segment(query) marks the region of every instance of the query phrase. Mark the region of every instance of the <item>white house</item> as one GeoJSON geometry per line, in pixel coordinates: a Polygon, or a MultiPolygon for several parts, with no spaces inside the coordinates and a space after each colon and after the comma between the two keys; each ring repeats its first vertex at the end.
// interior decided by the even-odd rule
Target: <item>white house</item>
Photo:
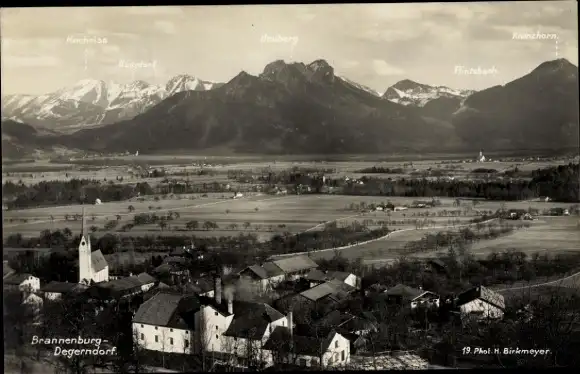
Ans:
{"type": "Polygon", "coordinates": [[[18,291],[31,293],[32,292],[36,292],[40,290],[40,279],[30,274],[26,273],[21,273],[17,274],[13,274],[3,279],[4,289],[12,291],[18,290],[18,291]]]}
{"type": "Polygon", "coordinates": [[[505,307],[505,301],[503,295],[490,290],[482,286],[477,286],[458,295],[456,301],[456,305],[459,309],[463,318],[469,316],[483,319],[499,319],[503,318],[505,307]]]}
{"type": "Polygon", "coordinates": [[[267,262],[261,265],[253,265],[246,268],[239,273],[242,279],[246,279],[259,284],[261,290],[265,291],[270,289],[285,280],[285,275],[284,271],[277,266],[271,262],[267,262]]]}
{"type": "Polygon", "coordinates": [[[323,338],[295,335],[292,327],[278,326],[274,330],[265,344],[263,348],[266,352],[266,366],[288,363],[305,367],[319,367],[323,368],[334,367],[344,367],[350,363],[350,341],[337,332],[333,331],[323,338]]]}
{"type": "Polygon", "coordinates": [[[136,276],[137,278],[140,282],[142,291],[145,292],[152,288],[156,283],[157,281],[155,278],[147,273],[143,272],[144,273],[141,273],[136,276]]]}
{"type": "Polygon", "coordinates": [[[193,318],[183,318],[178,311],[179,303],[186,303],[192,301],[182,295],[170,292],[159,292],[151,298],[144,302],[135,314],[133,321],[134,340],[136,338],[138,344],[145,349],[164,352],[181,353],[192,353],[194,340],[193,336],[194,326],[193,318]]]}
{"type": "Polygon", "coordinates": [[[399,206],[397,207],[395,207],[394,209],[395,213],[397,211],[404,211],[408,209],[407,207],[399,206]]]}

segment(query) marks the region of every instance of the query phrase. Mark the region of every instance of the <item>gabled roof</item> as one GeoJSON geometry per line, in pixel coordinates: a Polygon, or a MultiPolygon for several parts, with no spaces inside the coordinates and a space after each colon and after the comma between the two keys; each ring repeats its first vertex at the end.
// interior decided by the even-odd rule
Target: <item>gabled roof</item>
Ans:
{"type": "Polygon", "coordinates": [[[425,291],[407,286],[403,284],[397,284],[397,285],[387,290],[386,294],[389,296],[403,297],[401,298],[413,300],[425,293],[425,291]]]}
{"type": "Polygon", "coordinates": [[[267,273],[265,269],[262,267],[258,265],[253,265],[246,268],[239,273],[242,274],[247,274],[249,273],[254,276],[261,279],[267,279],[269,278],[267,273]]]}
{"type": "Polygon", "coordinates": [[[193,295],[184,296],[184,295],[167,291],[160,291],[142,304],[135,314],[133,319],[133,323],[139,323],[160,326],[173,327],[184,326],[183,323],[189,326],[189,317],[191,317],[194,311],[199,309],[199,300],[193,295]]]}
{"type": "Polygon", "coordinates": [[[205,278],[201,278],[193,280],[191,284],[190,283],[187,285],[191,287],[192,291],[198,294],[203,294],[213,290],[214,289],[214,285],[211,279],[205,278]]]}
{"type": "Polygon", "coordinates": [[[229,336],[249,339],[254,340],[258,340],[262,338],[270,323],[286,317],[284,315],[275,309],[268,305],[263,303],[256,303],[246,309],[247,310],[237,310],[234,303],[234,317],[230,325],[224,334],[225,336],[229,336]]]}
{"type": "Polygon", "coordinates": [[[115,292],[120,292],[132,290],[136,289],[140,289],[143,283],[135,276],[131,277],[127,277],[109,281],[105,282],[96,283],[93,287],[100,289],[104,289],[109,290],[115,292]]]}
{"type": "Polygon", "coordinates": [[[313,269],[304,277],[306,280],[313,281],[324,282],[328,279],[326,274],[322,271],[318,269],[313,269]]]}
{"type": "Polygon", "coordinates": [[[91,253],[91,257],[92,271],[96,273],[104,269],[108,266],[108,264],[101,251],[102,250],[98,250],[91,253]]]}
{"type": "Polygon", "coordinates": [[[33,275],[28,273],[19,273],[17,274],[13,274],[7,277],[3,280],[3,283],[9,285],[19,285],[30,277],[34,276],[33,275]]]}
{"type": "Polygon", "coordinates": [[[348,272],[334,271],[330,271],[326,273],[328,277],[332,278],[330,279],[335,279],[339,280],[343,282],[352,274],[348,272]]]}
{"type": "Polygon", "coordinates": [[[458,295],[457,300],[457,306],[461,306],[474,300],[479,299],[488,303],[501,309],[505,309],[505,303],[504,296],[489,289],[482,286],[477,286],[458,295]]]}
{"type": "Polygon", "coordinates": [[[350,293],[355,290],[353,287],[337,279],[333,279],[329,281],[316,286],[304,291],[300,293],[300,295],[312,301],[317,301],[325,297],[330,296],[341,298],[345,297],[350,293]]]}
{"type": "Polygon", "coordinates": [[[277,326],[274,330],[262,349],[273,351],[277,351],[290,352],[291,347],[290,342],[292,339],[295,354],[309,356],[318,358],[328,350],[330,344],[336,333],[335,331],[331,331],[327,336],[321,339],[307,336],[295,335],[291,338],[289,329],[287,327],[277,326]]]}
{"type": "Polygon", "coordinates": [[[284,271],[282,269],[272,262],[267,262],[263,264],[262,263],[262,268],[266,271],[269,277],[274,277],[284,275],[284,271]]]}
{"type": "Polygon", "coordinates": [[[307,270],[319,267],[316,263],[307,256],[295,256],[288,258],[277,260],[272,261],[275,265],[281,269],[285,274],[301,271],[307,270]]]}

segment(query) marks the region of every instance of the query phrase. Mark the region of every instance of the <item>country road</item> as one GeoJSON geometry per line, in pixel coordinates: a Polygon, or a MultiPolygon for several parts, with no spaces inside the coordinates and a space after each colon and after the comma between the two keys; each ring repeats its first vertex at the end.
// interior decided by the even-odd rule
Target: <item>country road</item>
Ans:
{"type": "MultiPolygon", "coordinates": [[[[493,291],[497,292],[501,292],[517,290],[524,289],[534,288],[539,287],[548,286],[556,284],[561,283],[569,279],[580,276],[580,274],[580,272],[577,272],[573,274],[563,278],[548,282],[530,285],[528,285],[520,287],[515,287],[496,290],[493,291]]],[[[580,277],[579,278],[577,282],[580,287],[580,277]]]]}
{"type": "Polygon", "coordinates": [[[493,218],[488,220],[480,222],[457,225],[433,226],[418,228],[413,228],[401,229],[393,231],[381,237],[362,242],[351,244],[346,246],[338,247],[316,250],[305,252],[301,252],[284,254],[276,255],[269,257],[272,259],[288,257],[306,254],[310,254],[321,253],[330,251],[341,250],[351,248],[362,245],[390,238],[394,235],[404,232],[410,231],[414,231],[438,229],[446,229],[455,228],[468,227],[479,224],[485,224],[493,221],[499,218],[493,218]]]}

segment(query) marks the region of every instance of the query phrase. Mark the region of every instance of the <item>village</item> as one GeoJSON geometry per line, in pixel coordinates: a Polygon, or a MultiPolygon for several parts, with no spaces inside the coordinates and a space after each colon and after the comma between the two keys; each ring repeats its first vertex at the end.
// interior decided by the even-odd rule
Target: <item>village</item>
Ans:
{"type": "MultiPolygon", "coordinates": [[[[45,314],[45,304],[64,302],[71,299],[84,300],[97,316],[112,305],[119,305],[129,301],[133,346],[162,355],[193,356],[202,358],[207,368],[215,366],[262,369],[284,365],[304,367],[355,369],[425,369],[431,364],[415,352],[402,349],[379,353],[372,336],[379,330],[381,307],[391,312],[408,311],[408,323],[426,331],[441,319],[456,321],[460,326],[468,319],[483,321],[502,319],[506,303],[502,295],[477,284],[452,297],[443,298],[430,290],[399,284],[388,288],[378,282],[363,288],[360,274],[324,270],[305,254],[253,265],[236,272],[224,267],[197,278],[192,277],[187,269],[191,259],[197,257],[195,248],[184,248],[171,254],[150,274],[144,273],[122,277],[109,274],[109,267],[100,250],[92,251],[90,239],[84,224],[78,251],[78,283],[55,281],[41,285],[39,278],[32,274],[15,273],[4,260],[3,279],[5,293],[20,293],[22,303],[33,310],[27,323],[33,326],[46,325],[53,334],[59,334],[45,314]],[[164,283],[156,274],[168,274],[164,283]],[[268,296],[285,294],[274,300],[268,296]]],[[[429,266],[435,269],[445,266],[439,261],[433,261],[429,266]]]]}

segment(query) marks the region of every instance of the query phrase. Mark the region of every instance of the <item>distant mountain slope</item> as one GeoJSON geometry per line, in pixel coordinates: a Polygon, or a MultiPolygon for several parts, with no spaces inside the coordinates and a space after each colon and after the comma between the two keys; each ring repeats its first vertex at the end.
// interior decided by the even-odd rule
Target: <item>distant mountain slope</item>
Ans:
{"type": "Polygon", "coordinates": [[[207,149],[214,147],[228,147],[238,151],[262,153],[354,153],[381,152],[412,147],[417,149],[434,144],[443,145],[452,134],[454,128],[426,123],[416,110],[385,100],[334,75],[334,70],[325,60],[318,60],[308,65],[300,63],[287,64],[282,61],[275,61],[267,65],[258,77],[243,72],[224,85],[209,91],[186,91],[170,97],[134,119],[99,128],[84,130],[61,139],[69,145],[89,144],[96,149],[119,150],[207,149]]]}
{"type": "Polygon", "coordinates": [[[9,119],[57,130],[66,131],[72,131],[90,126],[113,123],[135,117],[173,94],[187,90],[198,90],[205,91],[219,86],[219,84],[201,80],[188,75],[180,75],[169,80],[164,87],[149,84],[143,81],[137,81],[127,84],[108,83],[98,80],[82,80],[70,87],[63,88],[52,93],[38,96],[26,95],[8,95],[2,97],[2,113],[3,119],[9,119]]]}
{"type": "Polygon", "coordinates": [[[578,109],[578,68],[564,58],[543,63],[530,73],[503,86],[492,87],[469,96],[453,118],[453,123],[459,136],[466,142],[477,148],[504,147],[527,148],[564,147],[577,146],[579,140],[578,109]]]}

